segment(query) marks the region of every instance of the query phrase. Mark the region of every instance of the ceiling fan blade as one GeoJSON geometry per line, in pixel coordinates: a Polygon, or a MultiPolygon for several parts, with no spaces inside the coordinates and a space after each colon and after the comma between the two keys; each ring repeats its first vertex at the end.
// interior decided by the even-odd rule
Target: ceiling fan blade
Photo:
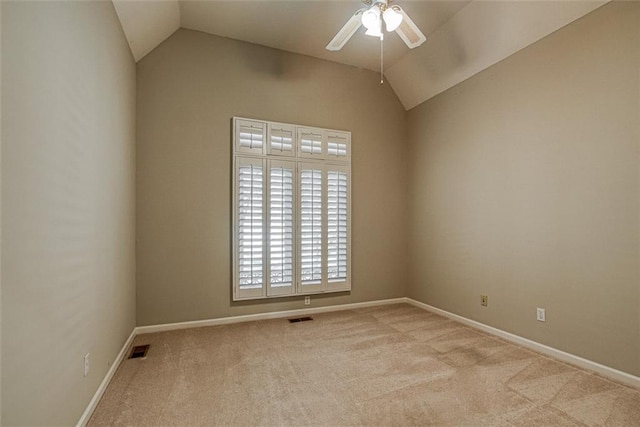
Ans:
{"type": "Polygon", "coordinates": [[[402,8],[398,6],[394,6],[394,10],[395,10],[402,14],[403,18],[401,23],[397,29],[395,30],[397,33],[407,45],[408,47],[412,49],[419,46],[426,41],[426,37],[409,17],[406,13],[402,8]]]}
{"type": "Polygon", "coordinates": [[[332,51],[336,51],[340,50],[359,28],[362,24],[361,23],[361,17],[366,8],[364,8],[356,11],[353,15],[336,35],[326,47],[326,49],[332,51]]]}

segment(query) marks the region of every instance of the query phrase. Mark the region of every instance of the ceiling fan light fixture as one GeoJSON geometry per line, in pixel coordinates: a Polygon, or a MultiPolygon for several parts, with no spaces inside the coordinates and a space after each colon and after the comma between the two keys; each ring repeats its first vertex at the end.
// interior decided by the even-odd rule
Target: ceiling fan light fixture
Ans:
{"type": "Polygon", "coordinates": [[[378,7],[374,5],[362,14],[362,24],[369,30],[373,30],[380,27],[381,22],[380,17],[380,11],[378,7]]]}
{"type": "MultiPolygon", "coordinates": [[[[384,22],[384,29],[389,32],[395,31],[411,50],[421,45],[427,39],[424,35],[402,8],[397,5],[390,5],[394,0],[361,0],[367,7],[357,10],[343,27],[338,32],[326,47],[327,50],[334,51],[339,51],[358,30],[361,25],[367,29],[365,34],[371,36],[378,37],[382,42],[383,38],[383,20],[384,22]]],[[[381,44],[381,59],[382,57],[382,43],[381,44]]]]}
{"type": "Polygon", "coordinates": [[[386,26],[386,30],[389,32],[394,31],[399,27],[402,22],[403,18],[402,14],[395,10],[394,10],[396,6],[393,6],[386,9],[383,14],[383,18],[385,22],[386,26]]]}
{"type": "Polygon", "coordinates": [[[380,38],[383,34],[382,35],[381,21],[379,21],[377,25],[369,29],[365,32],[366,35],[380,38]]]}

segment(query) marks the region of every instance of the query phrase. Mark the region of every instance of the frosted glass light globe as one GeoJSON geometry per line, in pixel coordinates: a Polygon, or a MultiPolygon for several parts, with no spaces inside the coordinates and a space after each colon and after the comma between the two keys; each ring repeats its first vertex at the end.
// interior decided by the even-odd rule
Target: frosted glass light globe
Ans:
{"type": "Polygon", "coordinates": [[[362,13],[362,24],[369,30],[370,30],[379,26],[380,18],[380,12],[378,6],[374,6],[362,13]]]}
{"type": "Polygon", "coordinates": [[[387,8],[383,14],[383,18],[385,22],[387,31],[391,32],[397,29],[402,22],[403,18],[402,14],[396,11],[392,8],[387,8]]]}

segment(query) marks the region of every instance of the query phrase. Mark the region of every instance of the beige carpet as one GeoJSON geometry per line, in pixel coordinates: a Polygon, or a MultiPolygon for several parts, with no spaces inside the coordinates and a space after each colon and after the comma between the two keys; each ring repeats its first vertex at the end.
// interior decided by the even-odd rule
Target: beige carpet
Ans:
{"type": "Polygon", "coordinates": [[[313,321],[290,324],[284,319],[175,331],[137,336],[135,344],[152,344],[146,359],[124,360],[90,421],[91,426],[108,425],[164,426],[185,425],[293,426],[312,425],[470,425],[591,425],[640,426],[640,391],[619,384],[406,304],[313,315],[313,321]]]}

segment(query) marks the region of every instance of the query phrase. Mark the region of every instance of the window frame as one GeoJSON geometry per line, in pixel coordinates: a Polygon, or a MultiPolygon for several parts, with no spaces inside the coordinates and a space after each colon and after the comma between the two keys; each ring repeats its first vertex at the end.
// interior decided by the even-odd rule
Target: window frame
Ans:
{"type": "Polygon", "coordinates": [[[277,298],[324,293],[351,291],[351,133],[347,131],[334,130],[238,117],[234,117],[232,133],[232,266],[232,297],[234,301],[260,299],[277,298]],[[262,165],[262,283],[260,289],[242,289],[240,285],[240,231],[239,180],[240,166],[246,162],[262,165]],[[272,230],[271,223],[271,205],[272,167],[279,167],[283,165],[293,167],[293,216],[292,237],[293,241],[292,266],[292,285],[283,287],[272,286],[271,269],[272,264],[270,238],[272,230]],[[319,284],[303,285],[301,252],[302,238],[301,171],[304,166],[321,169],[321,209],[322,213],[321,252],[321,280],[319,284]],[[337,171],[346,173],[347,183],[346,278],[342,280],[328,280],[329,255],[328,250],[329,233],[328,226],[328,197],[329,173],[337,171]],[[294,145],[292,153],[271,149],[271,134],[274,129],[292,132],[294,145]],[[248,125],[261,131],[262,139],[261,149],[241,147],[239,140],[241,128],[248,125]],[[301,135],[311,130],[322,139],[321,153],[305,156],[301,149],[301,135]],[[346,153],[342,155],[328,155],[328,140],[336,137],[346,142],[346,153]]]}

